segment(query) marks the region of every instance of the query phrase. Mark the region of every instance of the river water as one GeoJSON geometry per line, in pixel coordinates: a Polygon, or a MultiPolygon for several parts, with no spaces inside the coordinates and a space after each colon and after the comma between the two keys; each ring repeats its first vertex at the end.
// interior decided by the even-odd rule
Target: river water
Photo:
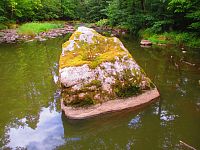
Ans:
{"type": "Polygon", "coordinates": [[[151,48],[141,48],[133,37],[128,36],[120,38],[138,63],[157,86],[161,95],[160,99],[152,104],[136,110],[127,111],[109,114],[90,119],[78,121],[69,120],[63,116],[60,107],[60,92],[54,81],[57,80],[59,56],[61,52],[61,45],[69,36],[53,39],[43,42],[33,42],[17,44],[1,44],[0,47],[0,149],[14,149],[47,150],[56,149],[60,150],[71,149],[81,150],[92,149],[111,149],[122,150],[120,149],[135,150],[180,149],[180,140],[200,150],[200,50],[190,49],[186,49],[182,50],[173,46],[162,46],[164,47],[155,46],[151,48]]]}

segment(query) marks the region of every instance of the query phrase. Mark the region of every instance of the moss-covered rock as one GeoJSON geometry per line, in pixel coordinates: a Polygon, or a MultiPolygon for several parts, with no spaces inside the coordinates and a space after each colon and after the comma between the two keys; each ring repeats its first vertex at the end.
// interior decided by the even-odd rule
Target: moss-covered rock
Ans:
{"type": "Polygon", "coordinates": [[[139,93],[145,90],[153,88],[150,79],[146,76],[144,72],[135,61],[127,50],[123,45],[119,39],[115,37],[106,37],[101,35],[94,30],[89,28],[83,27],[79,27],[77,31],[73,33],[69,40],[63,44],[62,49],[62,53],[60,57],[59,65],[60,81],[62,89],[62,95],[65,105],[81,106],[95,104],[100,103],[120,97],[126,97],[134,95],[139,93]]]}

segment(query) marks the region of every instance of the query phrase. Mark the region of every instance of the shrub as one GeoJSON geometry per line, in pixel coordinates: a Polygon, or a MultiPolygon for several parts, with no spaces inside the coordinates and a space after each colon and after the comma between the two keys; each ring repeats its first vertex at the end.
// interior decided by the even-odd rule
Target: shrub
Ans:
{"type": "Polygon", "coordinates": [[[108,25],[109,24],[108,19],[102,19],[100,20],[95,23],[96,25],[101,27],[104,26],[108,25]]]}
{"type": "Polygon", "coordinates": [[[1,30],[9,28],[5,25],[0,23],[0,30],[1,30]]]}

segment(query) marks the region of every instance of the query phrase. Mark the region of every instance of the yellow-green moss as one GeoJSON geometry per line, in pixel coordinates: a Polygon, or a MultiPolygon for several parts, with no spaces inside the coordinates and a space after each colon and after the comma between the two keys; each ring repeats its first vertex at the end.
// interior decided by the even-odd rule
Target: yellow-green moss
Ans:
{"type": "Polygon", "coordinates": [[[87,87],[96,86],[96,88],[102,87],[101,86],[101,81],[97,80],[93,80],[88,84],[84,86],[87,87]]]}
{"type": "MultiPolygon", "coordinates": [[[[63,67],[80,66],[86,64],[88,64],[91,68],[95,68],[96,67],[103,62],[108,61],[108,62],[113,61],[115,60],[115,56],[117,56],[120,58],[124,56],[124,55],[128,55],[128,58],[132,56],[121,48],[119,41],[115,42],[114,38],[109,38],[101,35],[95,32],[93,38],[92,37],[93,43],[88,43],[83,41],[75,40],[80,37],[81,33],[81,32],[76,31],[70,38],[70,40],[74,40],[75,42],[73,51],[66,51],[63,55],[65,56],[61,55],[59,65],[60,63],[60,69],[65,68],[63,67]]],[[[63,48],[67,47],[70,43],[70,41],[68,41],[63,44],[63,48]]]]}
{"type": "Polygon", "coordinates": [[[73,33],[69,40],[75,40],[79,38],[79,37],[82,33],[78,31],[76,31],[74,35],[73,33]]]}

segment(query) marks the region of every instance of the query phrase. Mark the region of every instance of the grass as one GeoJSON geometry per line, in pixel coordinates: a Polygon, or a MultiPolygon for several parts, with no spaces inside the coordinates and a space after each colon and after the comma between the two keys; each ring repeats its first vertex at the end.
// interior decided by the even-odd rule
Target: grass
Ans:
{"type": "Polygon", "coordinates": [[[59,28],[62,27],[62,24],[56,23],[46,23],[48,22],[41,23],[37,22],[34,22],[30,23],[26,23],[20,26],[17,31],[18,31],[19,34],[26,35],[34,36],[41,32],[46,32],[50,30],[51,29],[59,28]]]}
{"type": "Polygon", "coordinates": [[[149,36],[148,40],[155,44],[167,44],[167,41],[165,36],[161,35],[154,35],[150,37],[149,36]]]}

